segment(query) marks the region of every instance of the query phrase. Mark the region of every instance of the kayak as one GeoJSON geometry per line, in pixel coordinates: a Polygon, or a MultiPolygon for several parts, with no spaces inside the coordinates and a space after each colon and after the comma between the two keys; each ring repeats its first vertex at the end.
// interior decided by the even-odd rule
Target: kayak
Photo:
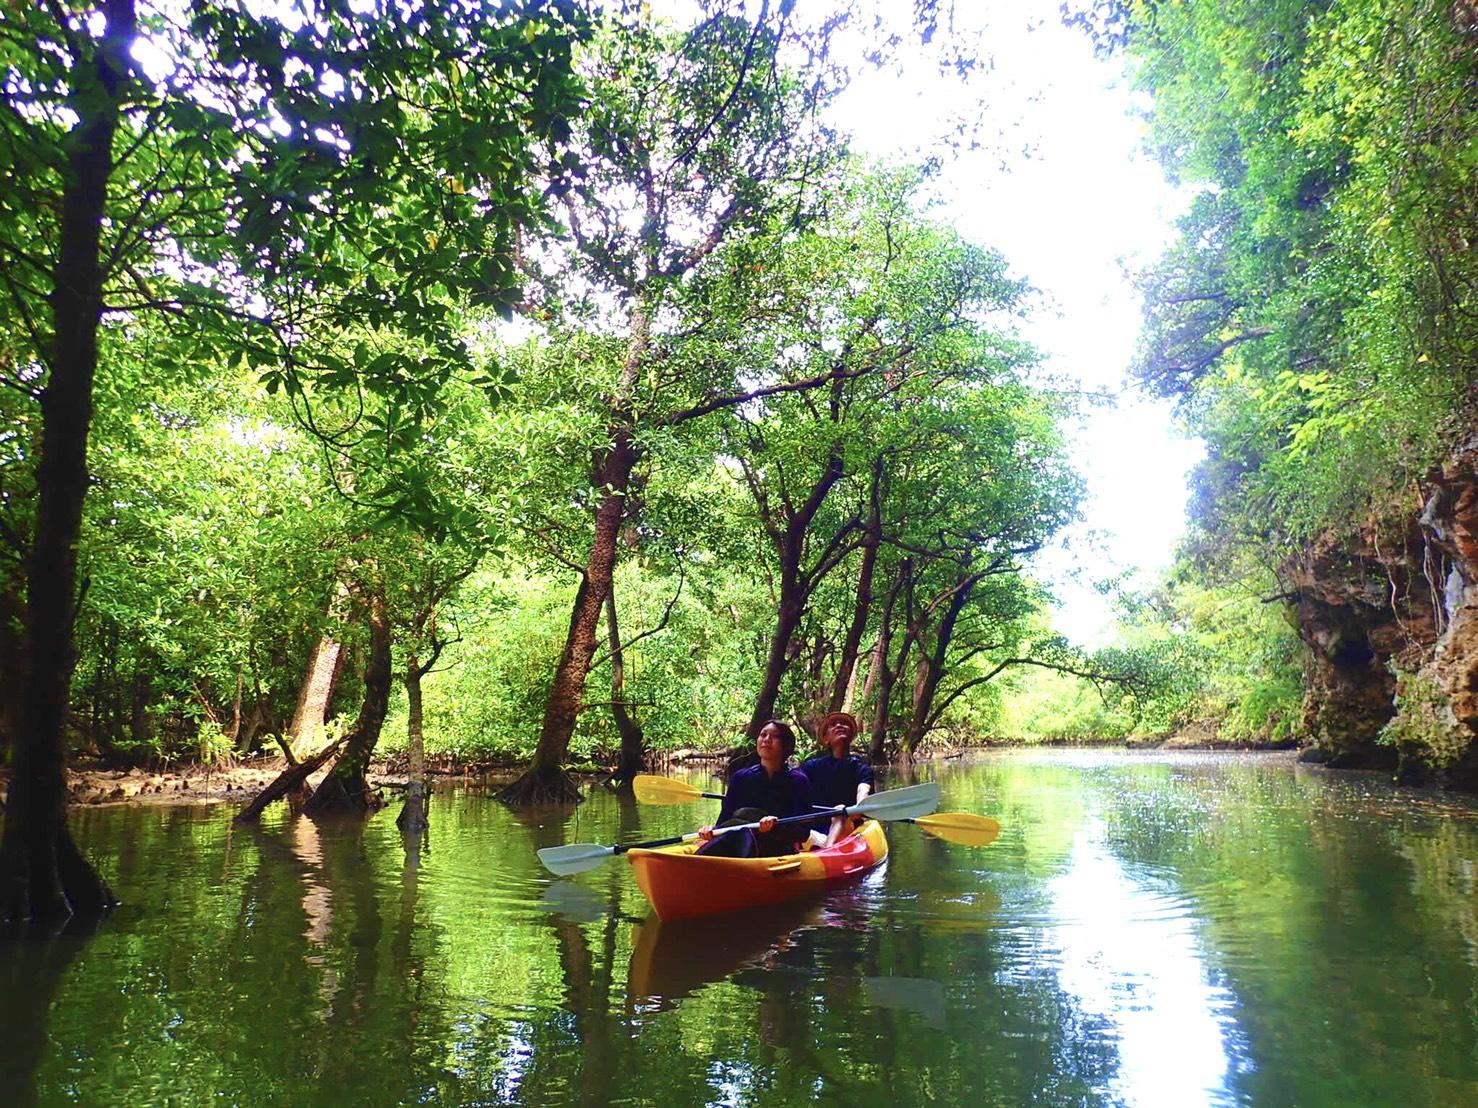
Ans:
{"type": "Polygon", "coordinates": [[[688,843],[657,849],[633,849],[627,852],[640,887],[662,922],[776,905],[814,894],[856,879],[878,866],[886,857],[889,849],[881,822],[867,819],[850,835],[830,847],[773,857],[735,858],[696,855],[700,843],[688,843]]]}

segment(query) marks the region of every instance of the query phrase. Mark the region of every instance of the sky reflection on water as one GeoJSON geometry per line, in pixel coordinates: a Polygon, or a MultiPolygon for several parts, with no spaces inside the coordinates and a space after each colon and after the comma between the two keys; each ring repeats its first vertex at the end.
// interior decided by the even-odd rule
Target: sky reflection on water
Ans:
{"type": "Polygon", "coordinates": [[[1064,871],[1050,882],[1053,911],[1060,921],[1052,930],[1059,950],[1056,978],[1063,991],[1074,997],[1084,1016],[1084,1029],[1116,1044],[1119,1066],[1108,1091],[1135,1104],[1173,1108],[1224,1100],[1228,1053],[1223,1024],[1232,1005],[1228,992],[1212,983],[1194,931],[1194,919],[1184,901],[1134,881],[1107,848],[1103,824],[1096,819],[1080,830],[1064,871]]]}

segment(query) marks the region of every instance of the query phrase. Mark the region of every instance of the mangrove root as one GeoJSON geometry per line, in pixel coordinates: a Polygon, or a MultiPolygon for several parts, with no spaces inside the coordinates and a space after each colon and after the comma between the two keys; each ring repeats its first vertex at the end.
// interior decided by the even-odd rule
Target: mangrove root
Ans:
{"type": "Polygon", "coordinates": [[[495,798],[508,805],[518,807],[548,804],[578,804],[584,797],[574,780],[560,767],[540,770],[531,769],[511,784],[498,792],[495,798]]]}

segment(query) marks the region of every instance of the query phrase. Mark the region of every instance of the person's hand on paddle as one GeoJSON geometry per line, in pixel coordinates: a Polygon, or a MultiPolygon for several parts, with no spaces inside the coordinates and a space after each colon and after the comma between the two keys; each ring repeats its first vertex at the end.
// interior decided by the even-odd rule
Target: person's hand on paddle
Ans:
{"type": "Polygon", "coordinates": [[[706,842],[712,840],[715,832],[714,828],[709,826],[699,828],[697,833],[700,840],[706,842]]]}
{"type": "Polygon", "coordinates": [[[777,817],[770,815],[766,815],[759,820],[758,825],[758,832],[761,834],[766,834],[773,831],[777,823],[777,817]]]}

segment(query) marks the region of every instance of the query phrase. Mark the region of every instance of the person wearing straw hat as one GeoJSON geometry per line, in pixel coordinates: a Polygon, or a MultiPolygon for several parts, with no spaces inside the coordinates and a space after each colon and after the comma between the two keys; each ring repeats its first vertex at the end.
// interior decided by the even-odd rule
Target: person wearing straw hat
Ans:
{"type": "MultiPolygon", "coordinates": [[[[809,782],[812,802],[817,805],[830,807],[856,805],[873,792],[875,780],[873,770],[869,763],[850,752],[851,744],[860,730],[857,719],[849,712],[832,712],[823,718],[818,728],[818,737],[829,752],[803,762],[800,768],[809,782]]],[[[819,845],[830,846],[843,836],[849,821],[839,816],[832,819],[828,833],[819,845]]]]}

